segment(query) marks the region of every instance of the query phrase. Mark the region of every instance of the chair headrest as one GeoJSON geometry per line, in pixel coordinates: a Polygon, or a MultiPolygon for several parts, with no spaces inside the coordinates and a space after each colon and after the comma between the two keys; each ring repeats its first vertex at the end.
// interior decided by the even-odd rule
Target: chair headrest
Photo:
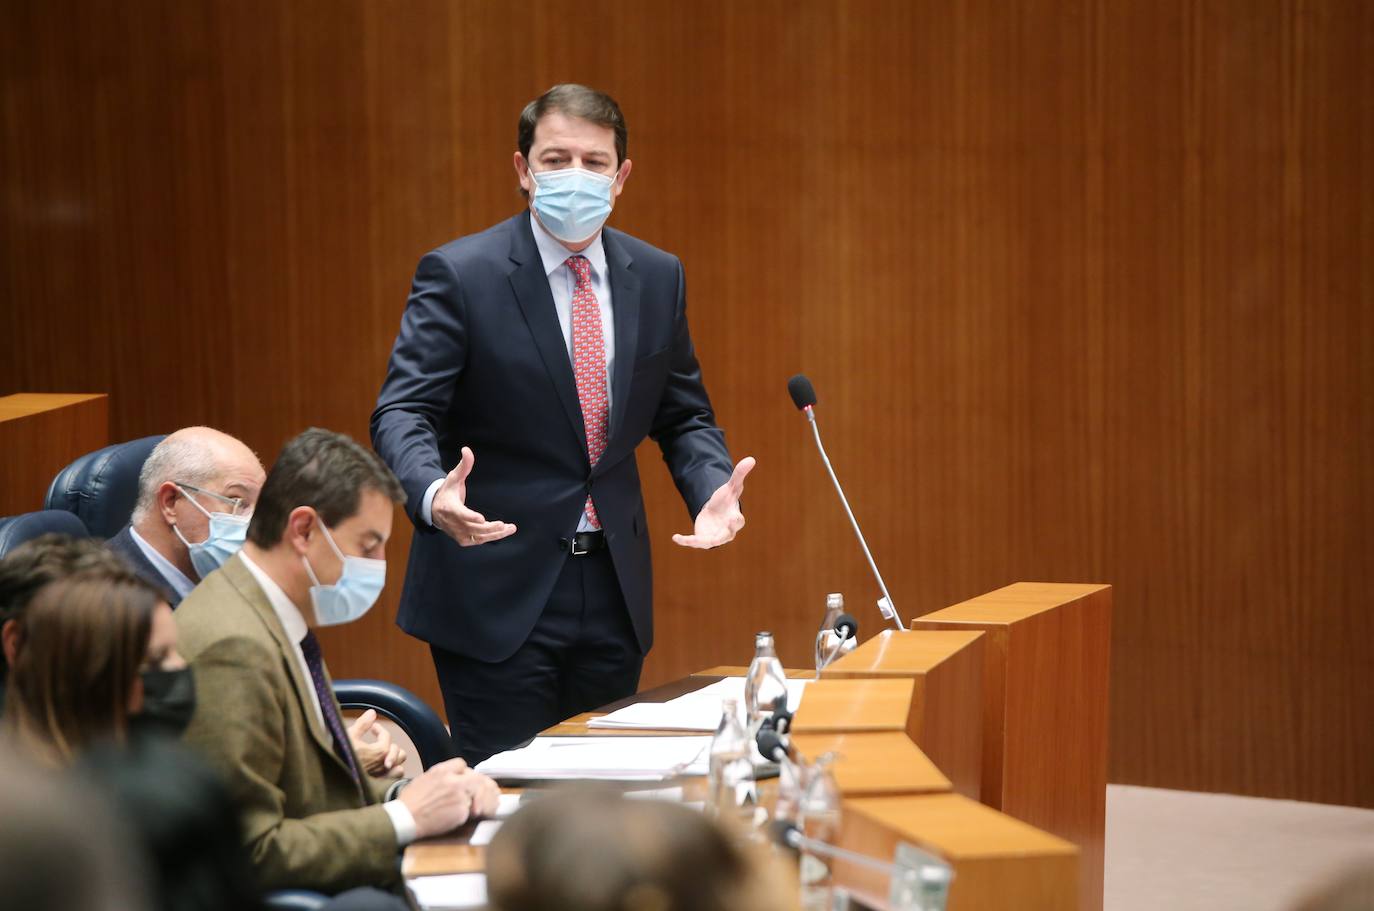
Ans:
{"type": "Polygon", "coordinates": [[[72,513],[61,510],[45,510],[0,518],[0,559],[22,544],[46,533],[59,533],[82,538],[91,536],[82,520],[72,513]]]}
{"type": "Polygon", "coordinates": [[[115,444],[79,457],[57,474],[50,486],[45,499],[45,508],[72,512],[82,520],[92,535],[107,539],[118,533],[129,521],[137,499],[139,472],[154,447],[164,439],[166,435],[155,435],[123,443],[115,444]]]}

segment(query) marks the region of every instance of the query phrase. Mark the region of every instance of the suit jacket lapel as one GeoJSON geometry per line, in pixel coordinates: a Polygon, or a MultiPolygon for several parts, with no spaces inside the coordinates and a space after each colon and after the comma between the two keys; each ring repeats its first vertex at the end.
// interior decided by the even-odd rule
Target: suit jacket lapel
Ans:
{"type": "Polygon", "coordinates": [[[332,736],[316,711],[311,694],[314,689],[313,683],[305,674],[295,653],[296,645],[290,641],[266,594],[248,569],[236,555],[225,562],[221,571],[250,605],[269,631],[282,652],[285,664],[307,725],[317,745],[347,773],[347,765],[336,755],[332,736]]]}
{"type": "Polygon", "coordinates": [[[615,330],[615,368],[612,380],[612,414],[608,443],[615,440],[626,413],[638,344],[638,332],[641,283],[631,267],[633,261],[613,231],[603,230],[603,244],[606,252],[612,295],[613,318],[615,330]]]}
{"type": "Polygon", "coordinates": [[[518,266],[508,276],[522,312],[573,431],[585,451],[586,440],[573,370],[555,308],[546,273],[533,236],[528,212],[514,218],[510,258],[518,266]]]}

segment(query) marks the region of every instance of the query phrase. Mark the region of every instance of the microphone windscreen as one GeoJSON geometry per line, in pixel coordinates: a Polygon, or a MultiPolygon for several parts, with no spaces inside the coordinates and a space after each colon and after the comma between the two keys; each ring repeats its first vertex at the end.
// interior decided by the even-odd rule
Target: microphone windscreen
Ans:
{"type": "Polygon", "coordinates": [[[811,382],[804,374],[799,374],[788,380],[788,391],[796,407],[800,410],[817,404],[817,397],[811,382]]]}
{"type": "Polygon", "coordinates": [[[847,613],[843,613],[836,620],[834,627],[835,632],[840,635],[842,639],[855,638],[857,635],[858,624],[855,618],[851,615],[847,613]]]}
{"type": "Polygon", "coordinates": [[[756,737],[756,744],[762,756],[768,760],[780,761],[779,752],[785,757],[786,750],[781,737],[774,729],[761,729],[756,737]]]}

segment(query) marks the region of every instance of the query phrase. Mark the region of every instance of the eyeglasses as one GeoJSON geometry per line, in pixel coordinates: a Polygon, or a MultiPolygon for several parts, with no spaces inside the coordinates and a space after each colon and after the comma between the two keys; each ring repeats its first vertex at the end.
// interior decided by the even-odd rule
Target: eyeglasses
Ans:
{"type": "Polygon", "coordinates": [[[229,505],[229,514],[235,516],[246,515],[252,512],[244,498],[230,497],[202,488],[181,482],[173,482],[185,491],[189,491],[210,497],[229,505]]]}

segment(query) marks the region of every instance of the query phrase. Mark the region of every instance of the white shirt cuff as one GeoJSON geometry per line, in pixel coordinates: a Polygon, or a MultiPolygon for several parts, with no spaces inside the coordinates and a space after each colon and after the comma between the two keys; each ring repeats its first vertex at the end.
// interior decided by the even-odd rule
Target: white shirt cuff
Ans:
{"type": "Polygon", "coordinates": [[[426,525],[433,526],[432,515],[432,504],[435,497],[445,478],[438,478],[429,487],[424,495],[421,506],[421,517],[426,525]]]}
{"type": "Polygon", "coordinates": [[[416,840],[417,832],[416,825],[413,815],[406,805],[398,799],[385,802],[382,806],[389,816],[395,830],[398,847],[405,847],[416,840]]]}

